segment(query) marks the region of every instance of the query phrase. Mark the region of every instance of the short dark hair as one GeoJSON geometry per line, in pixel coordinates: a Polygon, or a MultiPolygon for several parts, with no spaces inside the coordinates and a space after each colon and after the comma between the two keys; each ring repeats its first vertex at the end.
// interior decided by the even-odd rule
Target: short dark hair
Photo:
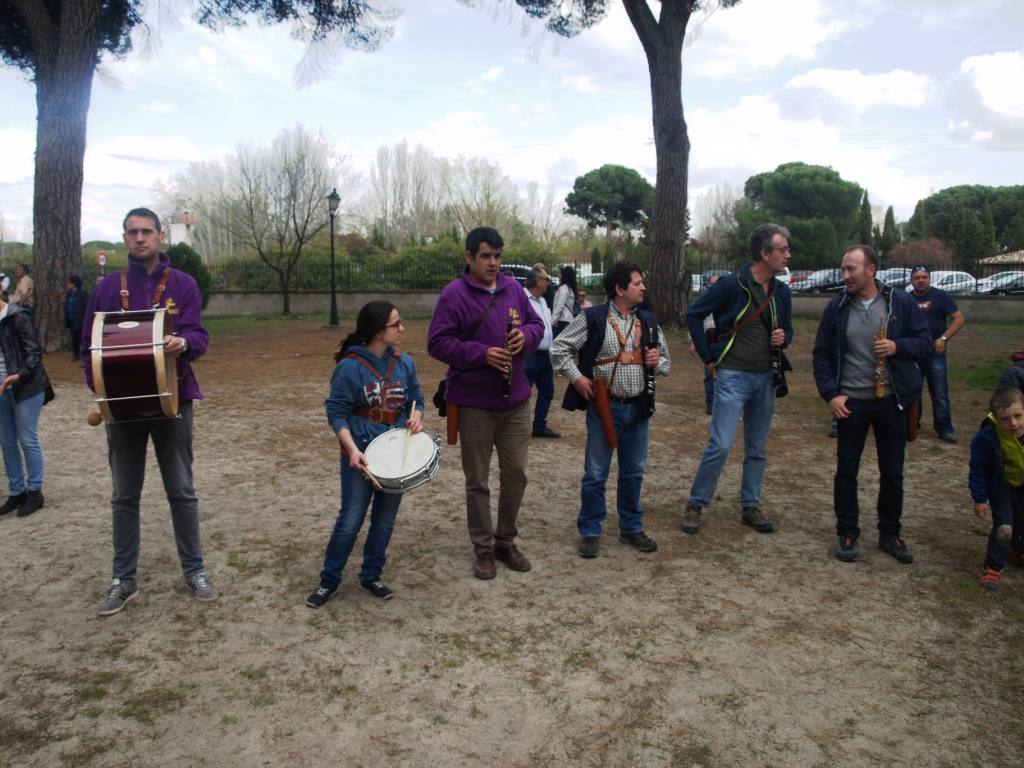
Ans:
{"type": "Polygon", "coordinates": [[[631,275],[635,272],[642,273],[641,268],[635,263],[627,261],[617,261],[610,266],[603,275],[603,286],[608,300],[611,301],[616,298],[616,287],[627,289],[631,282],[631,275]]]}
{"type": "Polygon", "coordinates": [[[848,247],[844,252],[844,256],[856,250],[861,250],[864,256],[865,265],[870,264],[874,266],[877,272],[879,266],[879,262],[877,254],[871,246],[864,244],[858,244],[848,247]]]}
{"type": "Polygon", "coordinates": [[[786,227],[772,223],[765,223],[758,226],[751,232],[750,239],[750,253],[751,261],[755,262],[761,260],[761,254],[763,250],[771,250],[773,246],[772,241],[776,234],[782,235],[789,241],[791,236],[789,231],[786,227]]]}
{"type": "Polygon", "coordinates": [[[466,249],[471,255],[475,257],[479,250],[480,244],[485,243],[496,249],[500,250],[504,248],[504,241],[496,229],[488,227],[479,227],[472,230],[467,234],[466,241],[466,249]]]}
{"type": "Polygon", "coordinates": [[[130,210],[126,215],[123,222],[122,227],[124,230],[126,227],[127,219],[131,217],[139,217],[148,218],[153,221],[157,232],[161,232],[161,224],[158,215],[150,209],[142,207],[130,210]]]}
{"type": "Polygon", "coordinates": [[[20,264],[15,265],[20,268],[24,271],[26,275],[30,273],[30,269],[28,265],[23,263],[18,263],[20,264]]]}
{"type": "Polygon", "coordinates": [[[525,287],[528,289],[536,286],[539,281],[543,279],[547,279],[550,280],[550,277],[546,271],[539,269],[535,267],[530,270],[525,280],[525,287]]]}
{"type": "Polygon", "coordinates": [[[72,284],[77,288],[82,288],[82,280],[80,276],[76,274],[71,274],[68,279],[68,282],[72,284]]]}
{"type": "Polygon", "coordinates": [[[990,399],[989,404],[989,409],[993,414],[1005,410],[1015,403],[1020,403],[1024,406],[1024,392],[1017,386],[1013,384],[1003,383],[997,386],[990,399]]]}

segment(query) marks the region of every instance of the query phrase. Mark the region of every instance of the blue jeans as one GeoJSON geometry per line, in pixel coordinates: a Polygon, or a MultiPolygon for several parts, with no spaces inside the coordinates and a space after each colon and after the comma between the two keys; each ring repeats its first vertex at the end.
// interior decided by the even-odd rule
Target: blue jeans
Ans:
{"type": "Polygon", "coordinates": [[[15,400],[13,390],[8,388],[0,398],[0,437],[2,441],[3,457],[11,495],[19,495],[28,490],[35,491],[42,489],[44,472],[44,457],[38,438],[38,423],[45,395],[42,391],[19,402],[15,400]],[[24,466],[21,460],[24,453],[24,466]],[[26,488],[26,470],[28,475],[26,488]]]}
{"type": "MultiPolygon", "coordinates": [[[[643,511],[640,506],[640,493],[647,462],[648,430],[649,419],[642,416],[640,403],[622,403],[611,401],[611,410],[618,441],[617,453],[619,466],[618,471],[616,507],[618,512],[620,533],[627,534],[643,531],[643,511]]],[[[587,408],[587,436],[584,473],[581,485],[581,506],[577,522],[579,533],[585,537],[600,536],[603,522],[607,515],[605,496],[605,488],[610,469],[612,450],[606,439],[594,404],[587,408]]]]}
{"type": "Polygon", "coordinates": [[[947,370],[947,358],[945,354],[933,354],[926,359],[921,367],[926,379],[930,396],[932,401],[933,425],[937,434],[941,435],[954,432],[951,416],[947,370]]]}
{"type": "Polygon", "coordinates": [[[358,471],[351,468],[347,457],[341,456],[341,507],[326,549],[323,568],[320,574],[320,581],[336,585],[340,582],[342,573],[372,502],[371,521],[363,549],[363,562],[359,577],[360,583],[378,580],[386,562],[386,550],[392,534],[402,495],[376,492],[370,482],[358,471]]]}
{"type": "Polygon", "coordinates": [[[525,374],[530,387],[537,385],[537,398],[534,412],[532,429],[536,431],[545,429],[547,425],[547,417],[554,394],[554,375],[548,351],[528,353],[525,374]]]}
{"type": "Polygon", "coordinates": [[[718,370],[709,438],[690,492],[690,502],[704,508],[709,506],[714,496],[718,481],[735,437],[741,416],[743,420],[744,454],[741,489],[741,507],[758,507],[766,463],[765,448],[773,414],[775,399],[775,389],[771,372],[747,372],[724,368],[718,370]]]}

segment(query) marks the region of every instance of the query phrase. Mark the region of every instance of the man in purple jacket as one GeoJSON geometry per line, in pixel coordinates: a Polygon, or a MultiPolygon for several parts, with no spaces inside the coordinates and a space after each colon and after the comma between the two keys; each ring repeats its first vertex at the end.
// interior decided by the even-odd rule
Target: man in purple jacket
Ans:
{"type": "Polygon", "coordinates": [[[445,402],[458,406],[458,429],[462,444],[461,455],[466,482],[468,530],[474,549],[474,576],[487,580],[496,577],[496,558],[515,571],[529,571],[532,565],[513,543],[518,532],[516,521],[527,481],[526,468],[532,420],[529,408],[530,388],[525,375],[526,353],[536,350],[544,334],[543,323],[530,306],[527,296],[516,280],[499,272],[503,242],[499,233],[491,228],[476,228],[466,236],[466,265],[462,277],[448,284],[438,298],[428,334],[428,354],[448,365],[445,402]],[[493,449],[497,448],[500,474],[497,529],[492,524],[488,478],[493,449]]]}
{"type": "MultiPolygon", "coordinates": [[[[198,600],[216,600],[217,594],[205,571],[199,532],[198,502],[193,486],[192,461],[192,400],[203,399],[190,364],[206,352],[210,335],[201,325],[202,298],[193,278],[181,270],[171,270],[169,257],[160,251],[161,233],[159,217],[149,209],[137,208],[129,212],[124,221],[124,240],[129,250],[127,273],[128,308],[135,311],[165,306],[173,321],[174,333],[163,338],[165,354],[177,359],[180,410],[178,418],[110,423],[106,425],[109,461],[112,476],[113,578],[97,609],[100,615],[113,615],[138,594],[136,573],[139,550],[140,513],[139,504],[143,485],[148,441],[151,437],[170,507],[179,558],[188,588],[198,600]]],[[[94,313],[122,310],[121,275],[118,271],[102,279],[93,294],[85,314],[82,336],[82,357],[88,360],[94,313]]],[[[92,365],[85,364],[87,384],[93,390],[92,365]]]]}

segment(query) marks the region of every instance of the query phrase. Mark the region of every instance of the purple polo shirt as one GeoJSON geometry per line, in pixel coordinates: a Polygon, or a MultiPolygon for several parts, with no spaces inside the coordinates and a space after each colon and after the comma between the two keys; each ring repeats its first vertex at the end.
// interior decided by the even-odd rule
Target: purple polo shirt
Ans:
{"type": "MultiPolygon", "coordinates": [[[[185,339],[188,346],[187,351],[177,359],[177,367],[180,403],[184,403],[203,398],[190,363],[206,353],[210,336],[201,323],[202,296],[193,278],[182,270],[172,269],[159,305],[167,308],[172,321],[174,334],[185,339]]],[[[81,354],[84,360],[89,361],[93,321],[96,312],[113,312],[121,309],[120,284],[120,271],[105,277],[91,294],[82,329],[81,354]]],[[[140,310],[152,308],[152,299],[163,273],[170,265],[169,256],[159,253],[159,264],[152,274],[147,273],[143,265],[130,257],[127,269],[129,298],[129,310],[140,310]]],[[[84,365],[88,387],[94,391],[91,364],[84,365]]]]}

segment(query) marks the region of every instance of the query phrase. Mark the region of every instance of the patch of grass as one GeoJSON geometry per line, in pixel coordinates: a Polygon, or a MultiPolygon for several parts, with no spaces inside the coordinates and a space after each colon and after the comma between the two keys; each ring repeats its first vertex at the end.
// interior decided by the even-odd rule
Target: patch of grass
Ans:
{"type": "Polygon", "coordinates": [[[257,681],[265,679],[267,676],[267,671],[264,669],[249,667],[242,669],[239,673],[240,677],[250,681],[257,681]]]}
{"type": "Polygon", "coordinates": [[[256,561],[252,561],[247,557],[237,552],[231,552],[228,556],[227,564],[238,571],[240,575],[247,576],[252,576],[260,574],[263,570],[263,566],[262,562],[256,561]]]}
{"type": "Polygon", "coordinates": [[[951,366],[949,371],[950,387],[959,384],[969,389],[991,391],[996,387],[1002,374],[1010,365],[1009,361],[1005,355],[1001,357],[990,357],[982,361],[973,362],[960,366],[951,366]]]}
{"type": "Polygon", "coordinates": [[[89,741],[79,746],[78,749],[72,752],[62,752],[60,756],[61,764],[67,768],[74,768],[91,766],[95,764],[95,758],[109,750],[112,746],[111,742],[93,741],[89,741]]]}
{"type": "Polygon", "coordinates": [[[593,660],[593,652],[586,644],[578,647],[571,649],[563,661],[563,667],[568,670],[573,671],[578,671],[590,665],[593,660]]]}
{"type": "Polygon", "coordinates": [[[78,689],[75,694],[76,698],[80,701],[97,701],[106,697],[108,693],[107,687],[101,685],[94,684],[84,686],[78,689]]]}
{"type": "Polygon", "coordinates": [[[697,765],[703,768],[711,768],[714,764],[714,757],[713,752],[710,746],[706,744],[699,745],[690,745],[683,747],[676,747],[673,751],[671,757],[671,765],[675,768],[692,768],[697,765]]]}
{"type": "Polygon", "coordinates": [[[139,703],[132,703],[124,705],[118,712],[119,716],[126,719],[133,719],[139,722],[147,725],[151,725],[155,724],[155,717],[152,711],[146,705],[139,703]]]}
{"type": "Polygon", "coordinates": [[[102,713],[102,709],[98,707],[88,707],[81,712],[83,716],[91,719],[95,719],[99,717],[102,713]]]}

